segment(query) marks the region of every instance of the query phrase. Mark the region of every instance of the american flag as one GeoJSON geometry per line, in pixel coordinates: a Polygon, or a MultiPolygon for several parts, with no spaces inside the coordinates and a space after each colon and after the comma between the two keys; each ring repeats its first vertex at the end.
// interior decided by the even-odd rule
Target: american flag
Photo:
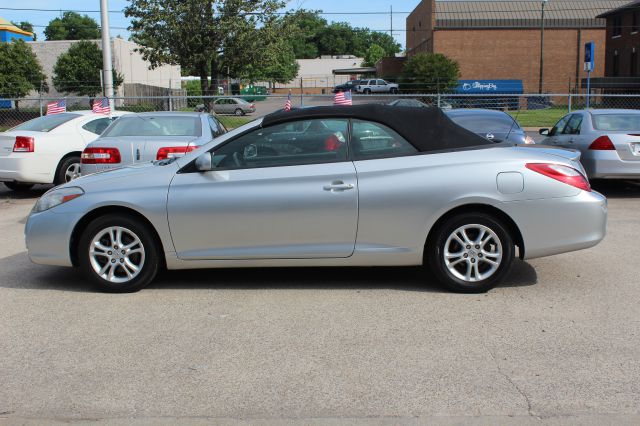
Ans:
{"type": "Polygon", "coordinates": [[[66,100],[61,100],[48,103],[47,106],[46,115],[57,114],[66,112],[66,100]]]}
{"type": "Polygon", "coordinates": [[[352,96],[351,91],[346,91],[348,92],[339,92],[335,94],[334,101],[334,105],[342,105],[351,106],[352,104],[352,96]]]}
{"type": "Polygon", "coordinates": [[[94,101],[93,105],[92,110],[94,113],[105,114],[110,114],[110,108],[109,99],[105,97],[101,98],[96,98],[94,101]]]}
{"type": "Polygon", "coordinates": [[[292,105],[291,96],[291,92],[289,92],[287,101],[286,102],[284,106],[284,111],[291,111],[292,105]]]}

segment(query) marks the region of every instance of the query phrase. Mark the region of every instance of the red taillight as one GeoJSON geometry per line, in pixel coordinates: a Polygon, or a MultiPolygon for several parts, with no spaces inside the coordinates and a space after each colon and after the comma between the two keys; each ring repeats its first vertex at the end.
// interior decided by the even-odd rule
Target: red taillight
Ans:
{"type": "Polygon", "coordinates": [[[571,167],[563,165],[550,163],[530,163],[525,166],[531,170],[546,176],[564,183],[586,191],[591,193],[591,188],[589,182],[583,174],[577,170],[571,167]]]}
{"type": "Polygon", "coordinates": [[[115,148],[87,147],[83,152],[81,156],[81,164],[115,164],[121,162],[121,158],[119,150],[115,148]]]}
{"type": "Polygon", "coordinates": [[[34,152],[35,145],[34,138],[32,137],[20,136],[16,136],[13,148],[13,152],[34,152]]]}
{"type": "Polygon", "coordinates": [[[615,150],[615,148],[612,142],[608,136],[604,135],[599,137],[595,140],[592,143],[589,147],[590,150],[615,150]]]}
{"type": "Polygon", "coordinates": [[[171,158],[180,157],[194,150],[198,147],[194,146],[182,146],[180,147],[163,147],[158,150],[156,158],[158,160],[162,160],[171,158]]]}

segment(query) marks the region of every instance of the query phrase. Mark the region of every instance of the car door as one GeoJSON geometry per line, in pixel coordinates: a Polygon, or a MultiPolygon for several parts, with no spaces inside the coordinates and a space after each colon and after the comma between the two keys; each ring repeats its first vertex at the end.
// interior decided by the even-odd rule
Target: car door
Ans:
{"type": "Polygon", "coordinates": [[[381,93],[385,93],[390,91],[389,86],[388,88],[388,83],[383,80],[379,79],[377,80],[376,81],[376,92],[381,93]]]}
{"type": "Polygon", "coordinates": [[[549,131],[548,137],[540,143],[544,145],[557,146],[558,142],[558,137],[562,132],[567,124],[571,114],[568,114],[558,121],[554,127],[549,131]]]}
{"type": "Polygon", "coordinates": [[[573,148],[575,144],[580,136],[580,131],[583,119],[583,115],[580,113],[574,113],[569,116],[567,123],[562,130],[558,133],[556,137],[556,141],[555,145],[559,147],[568,148],[573,148]]]}
{"type": "Polygon", "coordinates": [[[306,258],[343,258],[351,256],[354,250],[358,216],[358,191],[354,164],[347,157],[348,119],[320,119],[278,124],[242,135],[215,149],[213,156],[214,171],[198,172],[188,166],[174,177],[168,195],[168,218],[175,249],[179,258],[186,260],[211,259],[283,259],[306,258]]]}

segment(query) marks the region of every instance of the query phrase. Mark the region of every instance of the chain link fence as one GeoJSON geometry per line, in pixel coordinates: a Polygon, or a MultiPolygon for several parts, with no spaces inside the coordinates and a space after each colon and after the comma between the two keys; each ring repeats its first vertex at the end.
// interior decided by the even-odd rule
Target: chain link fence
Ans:
{"type": "MultiPolygon", "coordinates": [[[[469,108],[484,108],[504,111],[510,114],[524,127],[551,127],[564,115],[572,111],[585,108],[624,109],[640,109],[640,94],[600,94],[588,96],[581,94],[531,94],[469,95],[447,94],[373,94],[367,95],[353,94],[353,104],[390,104],[414,106],[436,106],[444,109],[469,108]]],[[[135,112],[170,111],[212,111],[225,126],[230,129],[238,127],[252,120],[283,109],[289,95],[282,94],[239,96],[234,97],[222,96],[203,97],[197,96],[160,96],[120,97],[112,99],[116,110],[135,112]]],[[[59,99],[43,98],[0,99],[0,131],[4,131],[21,123],[46,114],[46,104],[59,99]]],[[[333,105],[333,94],[293,94],[291,98],[293,108],[333,105]]],[[[66,97],[67,111],[91,110],[92,99],[88,97],[66,97]]]]}

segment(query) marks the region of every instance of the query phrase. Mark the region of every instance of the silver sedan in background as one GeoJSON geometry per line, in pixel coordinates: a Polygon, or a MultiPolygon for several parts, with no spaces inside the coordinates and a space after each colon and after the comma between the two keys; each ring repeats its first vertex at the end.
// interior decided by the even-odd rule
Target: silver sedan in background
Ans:
{"type": "Polygon", "coordinates": [[[493,143],[454,124],[438,108],[407,108],[372,105],[347,107],[315,107],[271,114],[219,137],[189,154],[82,177],[47,192],[37,203],[27,221],[25,233],[29,257],[36,263],[63,266],[78,266],[102,290],[116,292],[135,291],[150,283],[161,268],[176,269],[238,267],[366,266],[393,266],[428,265],[437,279],[453,291],[480,292],[498,285],[507,275],[515,257],[529,259],[592,247],[606,235],[607,199],[591,189],[574,151],[493,143]]]}
{"type": "Polygon", "coordinates": [[[255,104],[240,98],[221,98],[216,100],[213,104],[213,110],[215,114],[232,114],[238,116],[254,113],[256,110],[255,104]]]}
{"type": "Polygon", "coordinates": [[[634,110],[591,109],[575,111],[565,116],[551,129],[541,129],[540,134],[548,137],[539,143],[550,146],[573,149],[581,151],[581,161],[589,177],[593,179],[640,179],[640,111],[634,110]]]}
{"type": "Polygon", "coordinates": [[[452,109],[444,111],[455,123],[479,135],[495,142],[508,142],[518,144],[535,144],[534,140],[529,136],[513,117],[502,111],[486,109],[452,109]]]}
{"type": "Polygon", "coordinates": [[[194,150],[226,132],[225,128],[217,119],[206,113],[174,112],[151,112],[147,113],[128,114],[110,125],[99,138],[87,145],[81,156],[81,174],[84,175],[144,162],[178,157],[194,150]]]}

